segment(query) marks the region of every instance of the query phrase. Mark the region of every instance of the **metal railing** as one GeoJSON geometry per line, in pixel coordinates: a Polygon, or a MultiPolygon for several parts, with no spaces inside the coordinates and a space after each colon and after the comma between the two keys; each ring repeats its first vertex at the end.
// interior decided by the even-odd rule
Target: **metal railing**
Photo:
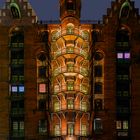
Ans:
{"type": "Polygon", "coordinates": [[[78,36],[84,40],[88,40],[88,38],[84,36],[84,34],[82,30],[75,28],[73,29],[70,30],[70,31],[67,29],[61,30],[57,32],[53,37],[52,35],[52,41],[54,41],[58,39],[63,36],[70,35],[78,36]]]}
{"type": "Polygon", "coordinates": [[[14,116],[24,115],[24,109],[22,108],[12,108],[11,111],[11,115],[14,116]]]}
{"type": "Polygon", "coordinates": [[[24,63],[24,59],[12,59],[11,62],[12,65],[23,65],[24,63]]]}
{"type": "Polygon", "coordinates": [[[86,59],[88,59],[88,52],[80,48],[76,47],[70,47],[72,48],[68,47],[65,47],[67,48],[60,49],[54,52],[52,52],[52,58],[55,59],[59,56],[66,54],[76,54],[81,56],[85,58],[86,59]]]}
{"type": "Polygon", "coordinates": [[[58,105],[55,109],[55,106],[53,106],[53,110],[54,112],[67,111],[65,110],[70,111],[68,110],[80,111],[85,112],[90,111],[90,107],[89,104],[84,105],[80,104],[72,103],[74,104],[60,104],[62,103],[58,104],[58,105]]]}
{"type": "Polygon", "coordinates": [[[75,66],[66,66],[64,67],[60,67],[54,70],[52,74],[54,75],[52,76],[56,76],[62,73],[78,73],[84,76],[88,76],[89,73],[88,68],[86,68],[75,66]]]}
{"type": "Polygon", "coordinates": [[[69,91],[79,92],[85,94],[89,94],[90,89],[87,83],[87,87],[86,85],[79,84],[81,85],[74,85],[69,88],[69,85],[65,84],[66,85],[60,85],[62,86],[57,85],[59,86],[54,86],[52,90],[53,94],[57,94],[63,92],[71,92],[69,91]]]}
{"type": "Polygon", "coordinates": [[[11,43],[10,46],[12,48],[23,48],[24,47],[24,43],[11,43]]]}

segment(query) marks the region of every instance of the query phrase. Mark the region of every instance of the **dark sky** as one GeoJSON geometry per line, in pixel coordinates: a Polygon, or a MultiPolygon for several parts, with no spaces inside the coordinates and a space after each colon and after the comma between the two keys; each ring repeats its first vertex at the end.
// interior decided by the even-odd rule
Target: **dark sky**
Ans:
{"type": "MultiPolygon", "coordinates": [[[[92,20],[97,20],[102,19],[102,17],[105,13],[106,15],[106,9],[109,7],[111,7],[111,0],[82,0],[82,10],[81,19],[92,20]]],[[[29,0],[29,1],[36,13],[39,18],[39,19],[44,20],[54,20],[59,18],[59,0],[29,0]]],[[[140,0],[135,0],[135,6],[136,8],[140,8],[140,0]]],[[[3,3],[7,0],[0,0],[0,7],[1,7],[5,4],[3,3]]]]}

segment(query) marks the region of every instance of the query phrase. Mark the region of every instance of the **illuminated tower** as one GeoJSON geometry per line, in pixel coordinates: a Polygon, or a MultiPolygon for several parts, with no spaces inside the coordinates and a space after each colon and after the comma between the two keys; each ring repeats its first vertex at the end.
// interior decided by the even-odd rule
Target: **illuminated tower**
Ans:
{"type": "Polygon", "coordinates": [[[89,33],[86,28],[79,25],[80,11],[81,4],[80,0],[61,0],[60,3],[61,7],[60,11],[61,25],[59,26],[51,27],[52,31],[51,38],[51,51],[52,57],[51,61],[52,69],[52,84],[51,82],[52,88],[51,98],[52,112],[52,126],[51,130],[52,132],[52,136],[60,136],[67,140],[71,139],[76,140],[80,137],[85,137],[89,136],[90,132],[89,127],[90,129],[90,115],[89,113],[90,109],[90,105],[89,100],[90,96],[89,91],[90,91],[89,78],[89,61],[88,57],[89,49],[89,33]]]}

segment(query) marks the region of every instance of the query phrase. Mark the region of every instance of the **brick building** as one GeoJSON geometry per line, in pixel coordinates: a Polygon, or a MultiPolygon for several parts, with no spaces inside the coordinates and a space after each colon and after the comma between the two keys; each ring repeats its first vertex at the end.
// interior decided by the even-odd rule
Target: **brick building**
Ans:
{"type": "Polygon", "coordinates": [[[103,22],[84,21],[80,21],[81,0],[60,0],[60,21],[48,22],[38,21],[36,14],[27,0],[6,0],[4,8],[0,10],[0,100],[0,140],[139,140],[140,134],[140,69],[140,17],[138,11],[135,7],[133,1],[127,0],[117,0],[111,3],[111,8],[107,9],[107,13],[103,18],[103,22]]]}

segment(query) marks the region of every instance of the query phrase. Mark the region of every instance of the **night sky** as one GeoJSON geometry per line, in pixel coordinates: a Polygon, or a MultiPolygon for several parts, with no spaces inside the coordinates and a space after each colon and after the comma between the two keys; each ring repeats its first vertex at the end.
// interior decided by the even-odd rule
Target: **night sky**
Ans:
{"type": "MultiPolygon", "coordinates": [[[[109,7],[111,7],[111,0],[82,0],[82,8],[81,19],[92,20],[101,20],[103,15],[106,14],[106,9],[109,7]]],[[[52,20],[59,19],[59,0],[29,0],[29,1],[36,13],[40,20],[52,20]]],[[[136,8],[140,8],[140,0],[135,0],[135,6],[136,8]]],[[[1,7],[5,4],[3,3],[7,0],[0,0],[0,7],[1,7]]]]}

